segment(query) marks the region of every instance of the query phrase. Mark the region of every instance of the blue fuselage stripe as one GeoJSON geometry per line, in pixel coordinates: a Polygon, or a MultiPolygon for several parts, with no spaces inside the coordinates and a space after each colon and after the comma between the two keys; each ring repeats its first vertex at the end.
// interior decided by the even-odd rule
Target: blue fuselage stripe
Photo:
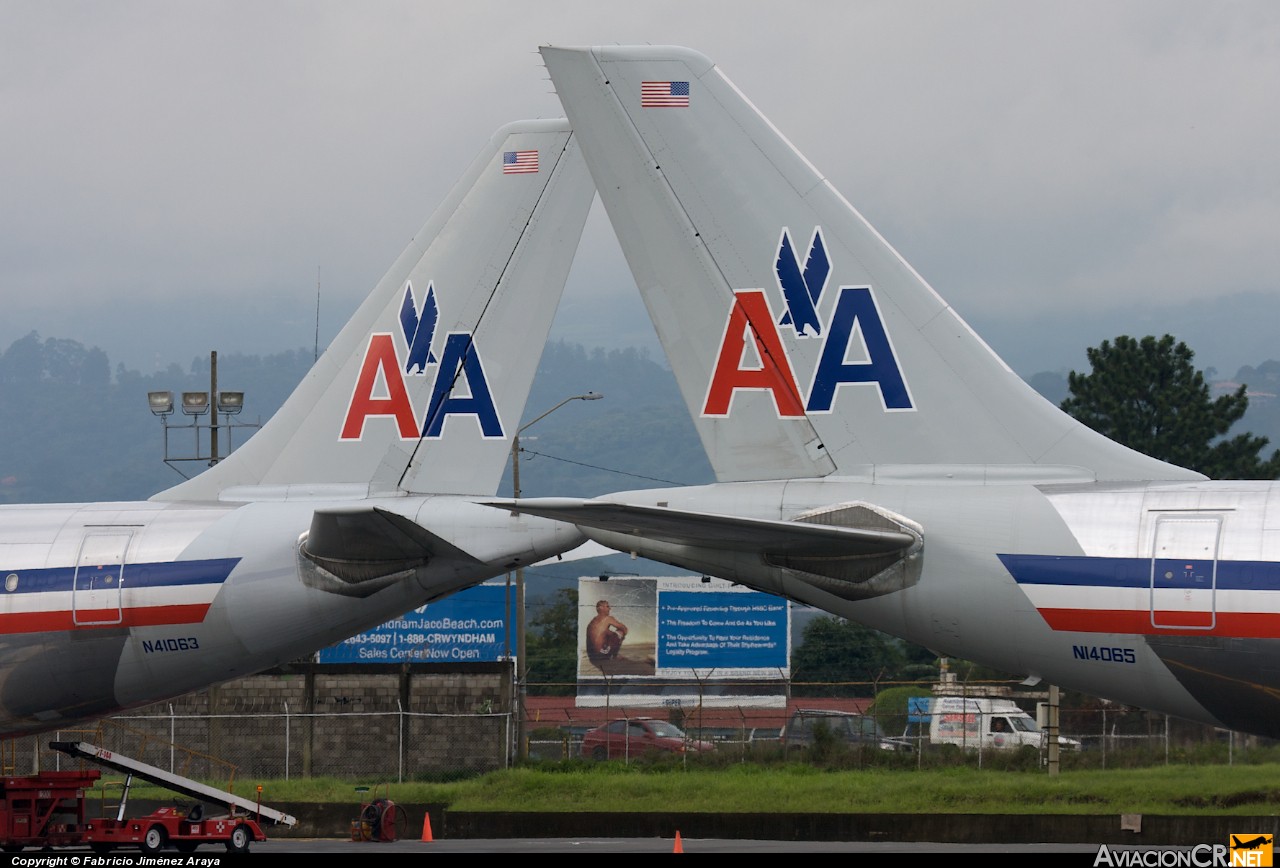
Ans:
{"type": "MultiPolygon", "coordinates": [[[[1127,588],[1150,588],[1152,581],[1152,560],[1148,558],[1127,558],[1009,554],[997,554],[1002,563],[1019,584],[1027,584],[1127,588]]],[[[1221,560],[1216,562],[1215,587],[1220,590],[1269,591],[1280,590],[1280,563],[1261,561],[1235,561],[1221,560]]],[[[1213,561],[1192,559],[1157,559],[1156,564],[1158,583],[1165,588],[1194,587],[1198,576],[1212,575],[1214,565],[1213,561]]]]}
{"type": "MultiPolygon", "coordinates": [[[[240,559],[236,558],[151,563],[125,563],[123,587],[134,588],[149,588],[204,585],[224,583],[240,559]]],[[[71,590],[76,567],[55,567],[42,569],[0,570],[0,594],[28,594],[71,590]],[[16,587],[11,591],[3,590],[5,578],[11,575],[17,575],[16,587]]],[[[87,574],[99,572],[98,566],[80,567],[82,580],[87,574]]],[[[119,564],[107,566],[112,572],[119,569],[119,564]]]]}

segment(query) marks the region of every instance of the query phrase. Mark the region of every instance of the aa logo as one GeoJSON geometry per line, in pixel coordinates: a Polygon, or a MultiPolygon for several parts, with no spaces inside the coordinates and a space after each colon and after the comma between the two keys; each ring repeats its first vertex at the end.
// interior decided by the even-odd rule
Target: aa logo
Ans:
{"type": "Polygon", "coordinates": [[[400,315],[401,328],[408,350],[405,372],[424,374],[427,370],[427,366],[438,363],[431,348],[435,333],[438,316],[438,308],[433,284],[429,282],[422,310],[418,311],[411,285],[406,284],[400,315]]]}
{"type": "Polygon", "coordinates": [[[915,409],[871,286],[839,286],[825,323],[818,311],[832,268],[820,226],[814,230],[802,265],[788,230],[782,230],[774,271],[786,311],[777,317],[763,288],[736,290],[727,317],[702,410],[702,416],[729,416],[735,396],[740,392],[768,392],[779,418],[798,418],[810,413],[832,413],[841,387],[869,387],[877,391],[884,411],[909,411],[915,409]],[[819,346],[818,362],[806,389],[802,388],[780,332],[789,327],[797,338],[814,339],[819,346]]]}
{"type": "Polygon", "coordinates": [[[431,439],[442,437],[446,421],[455,416],[473,417],[483,439],[500,439],[505,436],[476,342],[470,332],[452,332],[443,336],[443,346],[436,352],[439,311],[434,286],[429,282],[422,305],[417,304],[411,284],[406,284],[399,315],[401,345],[394,334],[385,331],[371,335],[346,412],[340,440],[362,440],[368,419],[389,418],[402,440],[431,439]],[[417,384],[430,382],[430,393],[425,411],[414,403],[411,392],[426,392],[417,384]]]}
{"type": "Polygon", "coordinates": [[[1234,866],[1252,866],[1252,868],[1268,868],[1272,866],[1273,852],[1273,835],[1261,834],[1233,834],[1230,838],[1229,848],[1230,856],[1229,865],[1234,866]]]}
{"type": "Polygon", "coordinates": [[[797,260],[789,233],[784,227],[779,247],[779,253],[775,266],[778,282],[788,309],[779,322],[780,326],[791,325],[799,337],[816,337],[822,333],[822,325],[817,312],[817,306],[830,272],[830,266],[820,228],[815,228],[803,270],[797,260]]]}

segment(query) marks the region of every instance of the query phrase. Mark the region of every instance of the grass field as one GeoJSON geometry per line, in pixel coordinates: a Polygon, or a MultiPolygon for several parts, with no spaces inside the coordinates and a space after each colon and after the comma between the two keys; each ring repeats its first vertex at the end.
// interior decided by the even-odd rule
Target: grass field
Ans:
{"type": "MultiPolygon", "coordinates": [[[[640,765],[571,763],[504,770],[458,781],[393,783],[322,778],[237,782],[234,791],[252,799],[261,783],[263,803],[336,802],[356,805],[380,795],[402,804],[443,804],[450,810],[511,812],[528,811],[668,811],[870,813],[1179,814],[1274,815],[1280,802],[1280,765],[1172,765],[1137,769],[1065,771],[1052,778],[1042,770],[1016,771],[959,767],[936,770],[873,768],[858,770],[823,770],[798,763],[767,768],[747,763],[712,769],[688,768],[673,762],[640,765]]],[[[163,790],[134,787],[134,797],[165,798],[163,790]]]]}

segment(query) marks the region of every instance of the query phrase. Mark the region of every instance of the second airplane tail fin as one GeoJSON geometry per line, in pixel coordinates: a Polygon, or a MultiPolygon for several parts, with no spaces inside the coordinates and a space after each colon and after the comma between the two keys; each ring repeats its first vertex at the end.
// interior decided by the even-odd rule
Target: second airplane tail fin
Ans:
{"type": "Polygon", "coordinates": [[[199,476],[155,496],[158,501],[270,496],[264,487],[355,485],[378,491],[492,494],[497,488],[594,193],[593,185],[566,121],[517,122],[498,130],[473,164],[269,423],[232,455],[199,476]]]}
{"type": "Polygon", "coordinates": [[[912,466],[1036,465],[1039,471],[1065,478],[1122,479],[1185,479],[1199,476],[1117,445],[1072,419],[1035,393],[998,357],[706,57],[685,48],[646,47],[542,48],[548,69],[720,481],[810,477],[912,466]]]}

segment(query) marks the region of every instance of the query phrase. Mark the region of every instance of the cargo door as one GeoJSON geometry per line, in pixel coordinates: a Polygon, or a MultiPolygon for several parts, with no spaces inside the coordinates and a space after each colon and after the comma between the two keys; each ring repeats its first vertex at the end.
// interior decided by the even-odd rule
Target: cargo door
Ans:
{"type": "Polygon", "coordinates": [[[1154,530],[1150,590],[1150,613],[1152,626],[1159,629],[1194,630],[1212,630],[1216,624],[1216,573],[1219,543],[1222,529],[1222,515],[1165,515],[1157,517],[1154,530]]]}

